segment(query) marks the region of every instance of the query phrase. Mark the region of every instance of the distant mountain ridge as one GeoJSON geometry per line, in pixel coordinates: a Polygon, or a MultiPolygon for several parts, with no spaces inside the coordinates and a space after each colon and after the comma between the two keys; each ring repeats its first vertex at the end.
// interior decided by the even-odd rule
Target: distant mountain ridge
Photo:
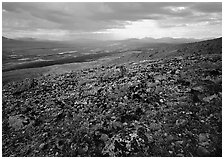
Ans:
{"type": "Polygon", "coordinates": [[[5,41],[12,40],[12,39],[2,36],[2,41],[5,41]]]}
{"type": "MultiPolygon", "coordinates": [[[[61,41],[62,42],[76,42],[83,43],[87,42],[87,43],[101,42],[122,42],[126,43],[129,42],[134,43],[132,42],[143,43],[177,43],[175,44],[184,43],[188,43],[201,41],[205,40],[209,40],[208,39],[204,39],[188,38],[179,38],[165,37],[159,38],[145,37],[143,38],[133,38],[121,40],[106,40],[88,39],[84,39],[86,38],[79,39],[68,41],[61,41]]],[[[52,40],[43,40],[30,37],[18,38],[13,39],[2,36],[2,39],[5,40],[10,40],[27,41],[54,41],[52,40]]],[[[57,42],[61,42],[59,41],[57,41],[57,42]]]]}
{"type": "Polygon", "coordinates": [[[182,43],[188,43],[202,41],[203,39],[187,38],[178,38],[166,37],[160,38],[144,37],[146,38],[139,39],[135,38],[124,40],[122,41],[136,42],[151,43],[173,43],[177,44],[182,43]]]}

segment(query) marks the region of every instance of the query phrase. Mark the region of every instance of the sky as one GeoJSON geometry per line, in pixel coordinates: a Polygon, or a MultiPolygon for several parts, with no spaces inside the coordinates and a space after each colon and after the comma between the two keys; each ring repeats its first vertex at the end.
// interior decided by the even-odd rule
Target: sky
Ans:
{"type": "Polygon", "coordinates": [[[130,38],[143,38],[147,37],[158,38],[166,37],[181,38],[194,38],[198,39],[218,37],[222,37],[222,6],[221,2],[189,2],[191,3],[183,2],[143,2],[139,3],[135,2],[108,2],[104,3],[100,2],[96,3],[78,2],[74,3],[70,2],[60,2],[2,2],[2,35],[11,38],[33,38],[51,40],[57,40],[61,41],[65,40],[88,39],[111,40],[118,40],[130,38]]]}

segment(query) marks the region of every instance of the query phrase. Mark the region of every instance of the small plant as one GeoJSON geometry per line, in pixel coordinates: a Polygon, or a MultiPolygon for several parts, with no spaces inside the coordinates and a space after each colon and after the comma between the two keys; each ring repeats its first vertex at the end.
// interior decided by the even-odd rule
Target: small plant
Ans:
{"type": "Polygon", "coordinates": [[[122,65],[123,66],[120,66],[121,77],[124,77],[126,75],[127,71],[126,67],[122,65]]]}

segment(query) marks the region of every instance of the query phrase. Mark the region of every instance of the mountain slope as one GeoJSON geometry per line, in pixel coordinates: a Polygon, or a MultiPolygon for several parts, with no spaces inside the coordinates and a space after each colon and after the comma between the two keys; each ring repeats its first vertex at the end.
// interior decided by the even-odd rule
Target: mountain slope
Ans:
{"type": "Polygon", "coordinates": [[[2,93],[2,150],[3,156],[41,156],[76,157],[80,156],[103,157],[134,157],[138,156],[147,157],[151,156],[176,157],[222,157],[222,60],[220,39],[216,40],[183,45],[182,47],[177,46],[177,49],[181,49],[181,56],[173,57],[177,54],[169,54],[169,58],[154,59],[142,61],[139,57],[134,63],[116,64],[111,65],[84,69],[74,72],[58,75],[41,77],[20,82],[4,85],[2,93]]]}
{"type": "Polygon", "coordinates": [[[134,50],[138,51],[133,54],[129,54],[125,55],[118,59],[111,61],[110,64],[117,63],[117,64],[121,63],[134,62],[144,60],[151,60],[161,58],[161,59],[165,58],[169,58],[177,56],[186,56],[190,55],[194,53],[207,54],[221,54],[222,50],[222,38],[218,38],[216,39],[208,40],[199,42],[183,44],[163,44],[152,48],[149,44],[149,46],[140,47],[134,50]]]}

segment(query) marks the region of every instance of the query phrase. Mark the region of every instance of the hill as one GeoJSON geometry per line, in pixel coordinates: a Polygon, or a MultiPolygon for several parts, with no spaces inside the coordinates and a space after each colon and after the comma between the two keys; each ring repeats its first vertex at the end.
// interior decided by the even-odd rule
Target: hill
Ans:
{"type": "Polygon", "coordinates": [[[146,56],[155,51],[148,48],[140,48],[142,53],[135,51],[129,55],[123,54],[131,58],[119,57],[111,64],[107,62],[102,65],[78,70],[73,72],[24,80],[20,82],[9,83],[3,86],[2,95],[2,156],[48,156],[69,157],[88,156],[94,157],[111,156],[134,157],[138,156],[147,157],[151,156],[176,157],[222,157],[222,59],[221,38],[208,41],[158,48],[158,53],[146,56]]]}
{"type": "Polygon", "coordinates": [[[181,44],[167,44],[161,43],[163,44],[154,45],[152,48],[150,44],[143,46],[145,47],[136,47],[135,52],[129,54],[127,50],[127,54],[121,57],[110,62],[110,65],[114,63],[119,64],[131,62],[136,62],[144,60],[148,60],[169,58],[179,56],[188,56],[194,53],[211,54],[215,53],[217,54],[221,54],[222,50],[221,51],[222,45],[222,38],[218,38],[216,39],[208,40],[204,41],[191,43],[181,44]]]}

